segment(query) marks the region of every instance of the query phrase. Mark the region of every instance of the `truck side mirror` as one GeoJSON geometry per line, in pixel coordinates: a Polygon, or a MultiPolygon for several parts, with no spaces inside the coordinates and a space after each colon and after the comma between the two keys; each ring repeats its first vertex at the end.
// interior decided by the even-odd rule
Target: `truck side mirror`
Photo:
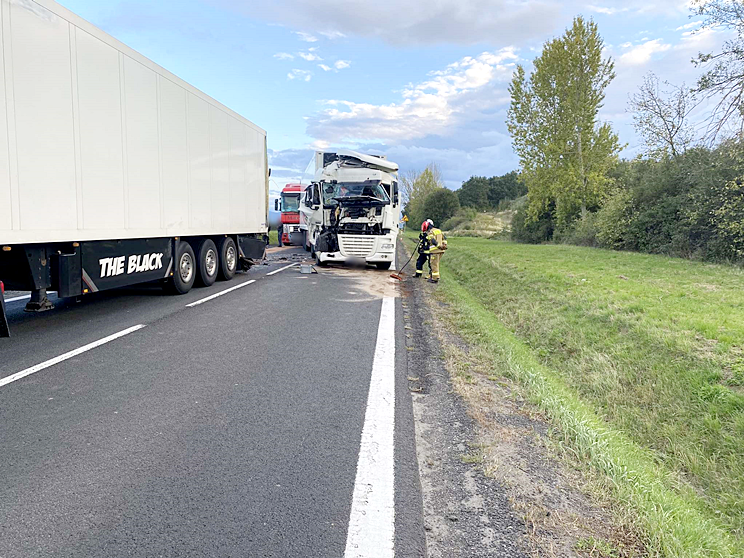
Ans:
{"type": "Polygon", "coordinates": [[[279,211],[279,199],[275,199],[274,207],[275,211],[279,211]]]}

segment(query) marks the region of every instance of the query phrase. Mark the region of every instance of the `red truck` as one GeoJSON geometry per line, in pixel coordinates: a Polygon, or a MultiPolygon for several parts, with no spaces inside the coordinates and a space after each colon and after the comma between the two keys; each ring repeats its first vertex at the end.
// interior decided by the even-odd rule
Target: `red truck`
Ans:
{"type": "Polygon", "coordinates": [[[299,211],[300,201],[303,186],[300,184],[287,184],[283,189],[281,193],[281,200],[276,200],[276,209],[281,212],[281,227],[279,231],[281,235],[281,244],[286,245],[293,245],[304,246],[304,239],[305,231],[300,229],[300,215],[299,211]]]}

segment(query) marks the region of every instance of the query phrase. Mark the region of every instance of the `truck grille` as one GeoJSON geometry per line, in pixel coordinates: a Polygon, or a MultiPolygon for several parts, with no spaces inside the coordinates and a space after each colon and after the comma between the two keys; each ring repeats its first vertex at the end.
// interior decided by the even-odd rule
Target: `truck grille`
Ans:
{"type": "Polygon", "coordinates": [[[376,238],[373,236],[339,236],[340,252],[345,256],[366,257],[372,255],[374,251],[376,238]]]}

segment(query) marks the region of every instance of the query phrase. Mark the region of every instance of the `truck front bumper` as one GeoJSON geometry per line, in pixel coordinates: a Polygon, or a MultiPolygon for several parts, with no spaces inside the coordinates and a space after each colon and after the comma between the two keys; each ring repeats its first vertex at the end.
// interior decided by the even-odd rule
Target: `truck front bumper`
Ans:
{"type": "Polygon", "coordinates": [[[395,262],[396,235],[392,234],[383,236],[361,235],[338,235],[340,250],[336,252],[319,252],[317,256],[321,262],[358,263],[366,263],[373,264],[378,263],[395,262]]]}

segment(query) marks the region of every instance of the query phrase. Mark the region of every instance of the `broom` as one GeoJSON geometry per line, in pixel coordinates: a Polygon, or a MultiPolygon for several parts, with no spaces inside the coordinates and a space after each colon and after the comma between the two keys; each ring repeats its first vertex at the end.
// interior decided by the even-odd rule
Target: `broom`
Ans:
{"type": "Polygon", "coordinates": [[[391,274],[390,277],[401,281],[403,280],[402,272],[405,267],[409,264],[413,257],[417,252],[418,248],[421,243],[421,238],[419,241],[408,260],[401,269],[396,272],[391,274]]]}

